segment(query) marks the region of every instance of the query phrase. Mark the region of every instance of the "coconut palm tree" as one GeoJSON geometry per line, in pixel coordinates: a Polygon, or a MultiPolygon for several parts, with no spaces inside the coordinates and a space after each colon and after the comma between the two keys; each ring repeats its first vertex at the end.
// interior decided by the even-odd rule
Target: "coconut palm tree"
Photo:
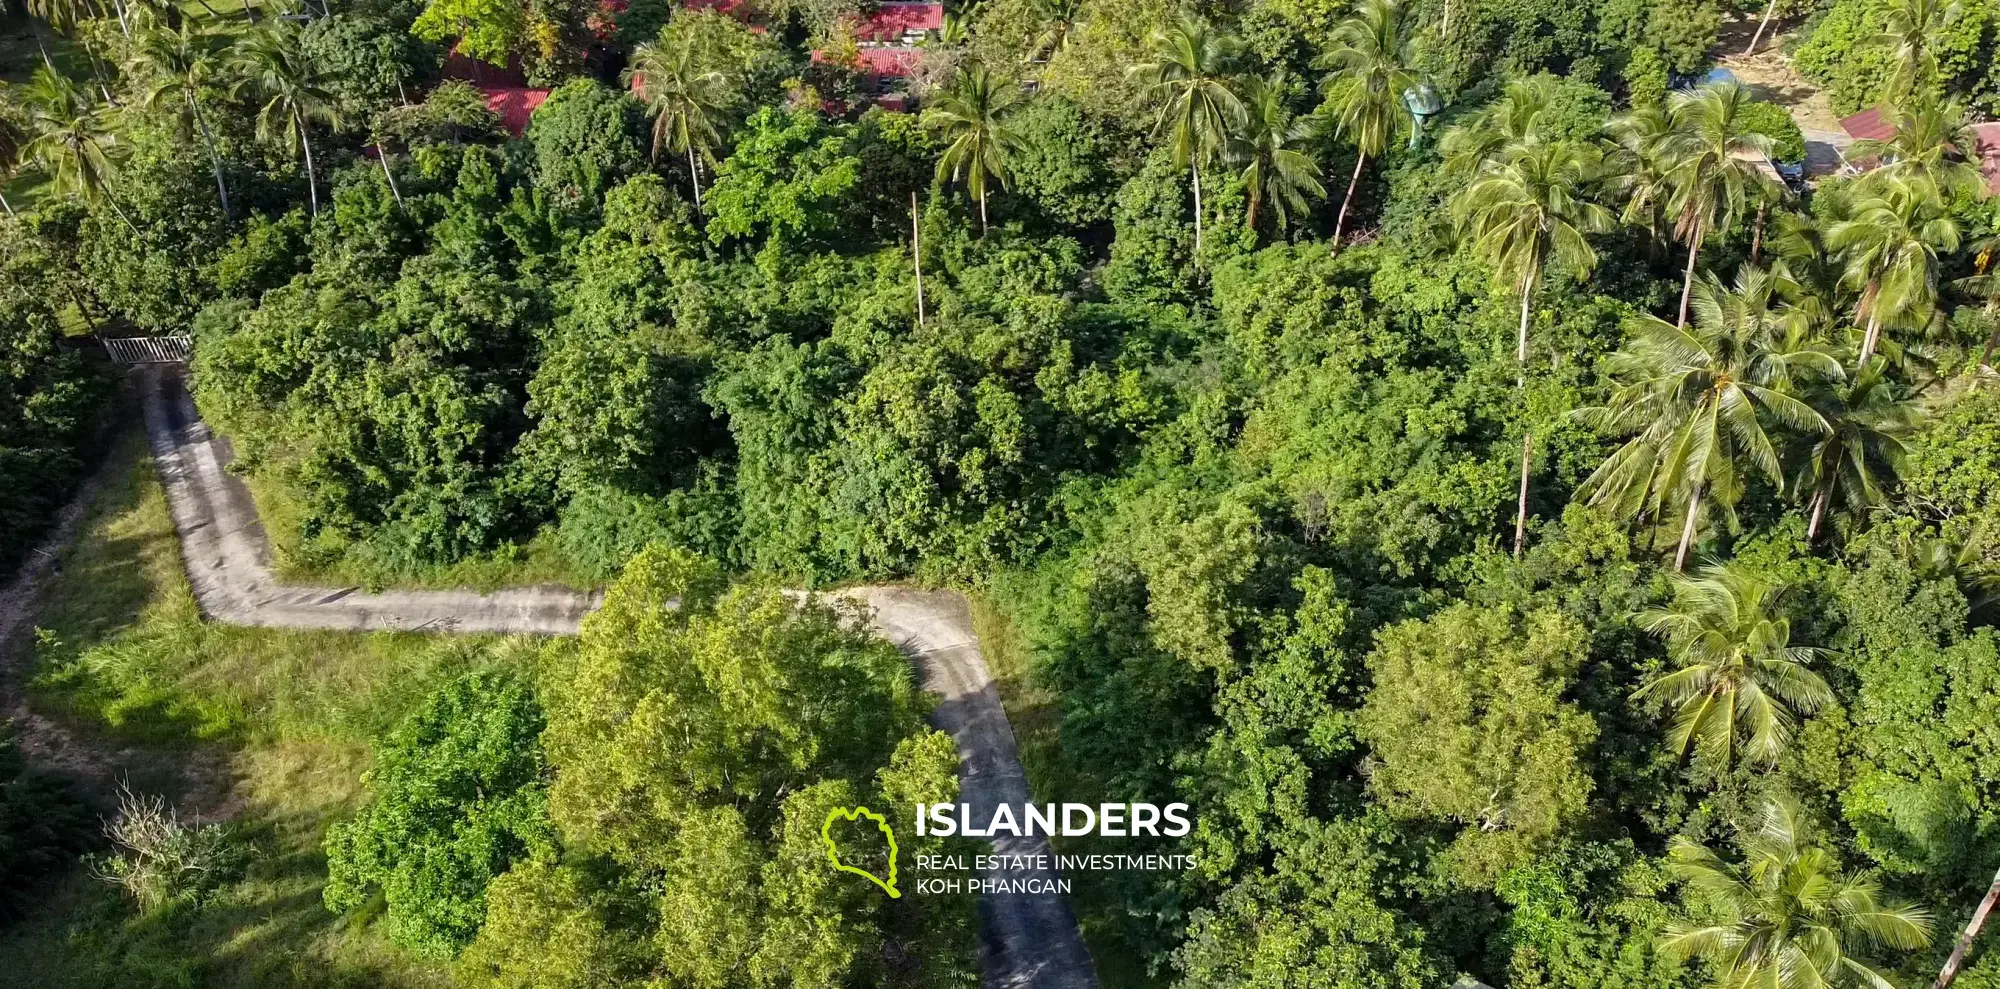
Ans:
{"type": "MultiPolygon", "coordinates": [[[[1983,303],[1985,317],[1991,330],[1979,363],[1981,369],[1991,369],[1993,354],[2000,345],[2000,270],[1993,265],[1996,255],[2000,253],[2000,235],[1980,241],[1974,248],[1976,257],[1974,274],[1951,282],[1954,289],[1980,299],[1983,303]]],[[[1973,387],[1977,387],[1978,382],[1976,378],[1973,387]]]]}
{"type": "Polygon", "coordinates": [[[1046,62],[1061,52],[1067,45],[1081,11],[1081,0],[1035,0],[1034,7],[1035,19],[1041,30],[1030,41],[1023,60],[1030,62],[1046,62]]]}
{"type": "Polygon", "coordinates": [[[1293,119],[1283,100],[1290,79],[1282,68],[1267,78],[1251,77],[1244,81],[1245,126],[1236,146],[1240,159],[1244,164],[1242,175],[1248,194],[1246,225],[1254,234],[1261,207],[1268,202],[1280,230],[1286,229],[1291,212],[1305,212],[1309,207],[1306,199],[1326,196],[1317,163],[1296,145],[1311,136],[1311,124],[1293,119]]]}
{"type": "Polygon", "coordinates": [[[651,158],[656,167],[662,150],[686,154],[697,211],[702,207],[699,159],[712,159],[721,140],[720,123],[732,100],[728,77],[723,72],[703,66],[691,44],[668,49],[655,42],[639,45],[624,76],[627,86],[634,86],[653,120],[651,158]]]}
{"type": "Polygon", "coordinates": [[[1512,78],[1499,97],[1472,115],[1469,120],[1446,131],[1439,140],[1439,148],[1447,175],[1471,176],[1483,162],[1516,144],[1547,139],[1543,129],[1560,85],[1559,80],[1551,74],[1512,78]]]}
{"type": "Polygon", "coordinates": [[[1420,82],[1412,68],[1414,56],[1401,0],[1360,0],[1351,15],[1334,27],[1328,49],[1317,64],[1328,71],[1322,86],[1326,109],[1341,135],[1354,141],[1358,155],[1337,219],[1333,242],[1340,243],[1358,180],[1367,161],[1385,153],[1391,141],[1414,123],[1402,95],[1420,82]]]}
{"type": "Polygon", "coordinates": [[[1767,798],[1758,827],[1742,840],[1743,860],[1733,864],[1703,845],[1677,837],[1669,847],[1668,870],[1703,908],[1703,922],[1673,921],[1663,930],[1659,948],[1671,957],[1700,957],[1709,962],[1714,989],[1889,989],[1891,983],[1859,954],[1872,946],[1909,951],[1929,944],[1931,920],[1924,910],[1883,900],[1880,883],[1872,872],[1843,872],[1833,853],[1815,842],[1797,800],[1779,793],[1767,798]]]}
{"type": "Polygon", "coordinates": [[[1650,257],[1657,259],[1671,237],[1668,208],[1673,198],[1670,170],[1664,154],[1673,123],[1662,107],[1642,107],[1613,119],[1606,128],[1609,146],[1603,171],[1606,195],[1622,204],[1621,222],[1644,232],[1650,257]]]}
{"type": "Polygon", "coordinates": [[[1637,615],[1637,623],[1648,632],[1665,637],[1674,669],[1651,680],[1633,694],[1636,700],[1657,700],[1675,710],[1669,740],[1678,755],[1694,752],[1721,767],[1739,754],[1753,763],[1775,763],[1791,736],[1798,714],[1811,714],[1834,700],[1832,690],[1807,667],[1820,650],[1792,644],[1789,622],[1779,611],[1785,587],[1756,576],[1738,565],[1710,564],[1693,577],[1676,577],[1672,604],[1637,615]]]}
{"type": "Polygon", "coordinates": [[[1655,527],[1675,511],[1683,513],[1674,569],[1683,570],[1705,504],[1714,504],[1730,515],[1744,488],[1739,461],[1776,484],[1784,483],[1777,448],[1765,421],[1803,432],[1824,433],[1830,428],[1820,413],[1796,396],[1797,379],[1809,373],[1833,378],[1840,373],[1838,362],[1819,348],[1799,345],[1784,329],[1785,317],[1774,308],[1777,280],[1764,271],[1746,265],[1731,290],[1709,275],[1696,287],[1693,326],[1677,326],[1649,315],[1633,318],[1628,344],[1606,360],[1614,387],[1606,406],[1575,410],[1573,417],[1606,432],[1630,438],[1578,488],[1577,496],[1628,518],[1644,517],[1655,527]]]}
{"type": "Polygon", "coordinates": [[[106,109],[66,77],[45,67],[38,68],[21,97],[26,132],[31,136],[21,154],[47,176],[57,192],[75,195],[91,203],[106,202],[129,227],[131,222],[109,191],[110,177],[116,172],[111,153],[115,140],[106,109]]]}
{"type": "Polygon", "coordinates": [[[146,82],[142,91],[144,105],[156,108],[166,104],[175,104],[176,114],[184,112],[200,135],[209,158],[224,217],[231,215],[229,195],[215,139],[201,108],[201,97],[220,73],[221,65],[214,39],[190,18],[176,31],[158,27],[142,31],[133,50],[134,69],[146,82]]]}
{"type": "Polygon", "coordinates": [[[333,96],[326,88],[326,78],[303,50],[295,33],[281,22],[249,32],[237,43],[239,77],[235,92],[263,101],[257,114],[256,129],[260,140],[280,141],[287,147],[302,150],[312,212],[316,215],[318,206],[315,164],[310,139],[311,125],[316,121],[338,129],[343,123],[333,96]]]}
{"type": "Polygon", "coordinates": [[[1903,103],[1921,87],[1927,87],[1939,81],[1939,68],[1934,46],[1963,18],[1963,10],[1958,0],[1890,0],[1884,19],[1883,31],[1873,39],[1875,46],[1889,48],[1895,67],[1890,83],[1891,102],[1903,103]]]}
{"type": "Polygon", "coordinates": [[[982,66],[976,64],[962,70],[955,84],[940,94],[924,112],[923,126],[943,132],[948,143],[935,168],[939,181],[958,181],[962,175],[968,192],[979,202],[982,236],[987,230],[987,183],[989,178],[1007,188],[1006,157],[1020,146],[1021,140],[1006,119],[1023,98],[1018,87],[995,78],[982,66]]]}
{"type": "Polygon", "coordinates": [[[1184,17],[1155,32],[1150,40],[1155,60],[1130,67],[1128,73],[1146,85],[1162,104],[1155,134],[1168,133],[1174,164],[1189,170],[1194,206],[1196,255],[1201,252],[1203,221],[1201,171],[1225,155],[1230,137],[1241,129],[1247,113],[1227,74],[1238,47],[1234,38],[1216,33],[1205,21],[1184,17]]]}
{"type": "Polygon", "coordinates": [[[1975,137],[1963,111],[1958,105],[1929,103],[1913,111],[1891,110],[1890,120],[1896,130],[1889,140],[1858,140],[1849,154],[1853,158],[1876,157],[1885,163],[1876,175],[1884,177],[1911,178],[1930,182],[1947,198],[1983,195],[1987,184],[1976,163],[1980,158],[1975,137]]]}
{"type": "Polygon", "coordinates": [[[1864,367],[1877,349],[1884,326],[1925,327],[1935,318],[1941,256],[1957,250],[1961,239],[1960,226],[1935,185],[1920,177],[1871,174],[1860,186],[1849,218],[1830,227],[1826,245],[1843,259],[1847,281],[1861,293],[1856,315],[1866,322],[1857,364],[1864,367]]]}
{"type": "Polygon", "coordinates": [[[1668,116],[1670,126],[1656,150],[1662,159],[1670,193],[1667,205],[1677,237],[1689,247],[1678,321],[1686,326],[1699,251],[1706,238],[1718,229],[1726,229],[1752,200],[1777,197],[1778,192],[1757,165],[1767,159],[1773,143],[1768,137],[1749,130],[1746,110],[1753,101],[1748,88],[1732,83],[1719,83],[1672,95],[1668,116]]]}
{"type": "MultiPolygon", "coordinates": [[[[1462,235],[1494,268],[1497,276],[1510,282],[1520,294],[1521,306],[1517,351],[1521,387],[1525,388],[1528,334],[1534,292],[1547,261],[1552,257],[1580,276],[1595,266],[1596,256],[1586,235],[1611,230],[1614,220],[1607,209],[1583,197],[1599,158],[1593,151],[1565,142],[1546,144],[1531,142],[1514,145],[1501,159],[1484,162],[1477,177],[1456,197],[1454,208],[1462,235]]],[[[1524,430],[1514,546],[1516,558],[1524,550],[1528,487],[1533,433],[1524,430]]]]}
{"type": "Polygon", "coordinates": [[[1800,494],[1809,493],[1810,514],[1807,536],[1809,543],[1816,539],[1829,508],[1860,511],[1883,503],[1908,448],[1905,440],[1922,422],[1918,410],[1876,364],[1863,367],[1853,379],[1835,382],[1812,402],[1830,426],[1829,432],[1809,438],[1802,449],[1792,490],[1800,494]]]}

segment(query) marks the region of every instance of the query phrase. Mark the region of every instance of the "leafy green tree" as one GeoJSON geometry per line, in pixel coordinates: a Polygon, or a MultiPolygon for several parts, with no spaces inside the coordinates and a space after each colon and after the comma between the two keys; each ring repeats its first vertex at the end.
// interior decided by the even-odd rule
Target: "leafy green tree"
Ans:
{"type": "Polygon", "coordinates": [[[1887,140],[1857,141],[1852,154],[1856,157],[1877,157],[1885,163],[1879,171],[1883,177],[1893,176],[1930,184],[1945,198],[1976,198],[1984,194],[1986,181],[1979,168],[1978,141],[1961,108],[1955,104],[1924,103],[1913,109],[1893,109],[1887,114],[1895,133],[1887,140]]]}
{"type": "Polygon", "coordinates": [[[261,140],[282,142],[288,155],[293,146],[302,150],[312,213],[318,214],[317,177],[310,137],[311,126],[317,121],[337,130],[344,123],[333,96],[326,87],[328,81],[300,44],[296,32],[281,23],[252,30],[236,44],[238,82],[234,92],[263,101],[257,112],[257,134],[261,140]]]}
{"type": "Polygon", "coordinates": [[[830,236],[840,230],[847,217],[841,208],[860,181],[860,161],[840,134],[833,133],[822,118],[806,110],[787,113],[768,107],[754,113],[739,134],[733,153],[722,164],[708,200],[711,217],[706,229],[711,240],[717,244],[763,232],[771,241],[787,243],[830,236]]]}
{"type": "Polygon", "coordinates": [[[1877,43],[1888,49],[1895,65],[1888,94],[1893,101],[1900,103],[1917,91],[1928,89],[1939,81],[1940,70],[1935,45],[1965,16],[1960,0],[1888,0],[1882,34],[1876,39],[1877,43]]]}
{"type": "Polygon", "coordinates": [[[1013,194],[1034,205],[1036,213],[1055,223],[1076,228],[1109,221],[1117,196],[1117,183],[1121,168],[1130,167],[1130,147],[1122,144],[1107,122],[1066,97],[1042,95],[1028,101],[1009,121],[1021,142],[1010,156],[1009,169],[1013,194]]]}
{"type": "Polygon", "coordinates": [[[1686,327],[1698,256],[1703,244],[1715,231],[1729,227],[1752,199],[1772,199],[1771,180],[1756,166],[1759,159],[1771,152],[1771,139],[1749,129],[1748,111],[1753,102],[1749,89],[1733,83],[1710,84],[1692,92],[1677,92],[1670,100],[1669,127],[1655,153],[1662,158],[1666,180],[1672,193],[1666,207],[1674,219],[1675,234],[1689,249],[1677,324],[1686,327]]]}
{"type": "Polygon", "coordinates": [[[115,140],[107,111],[67,78],[46,66],[37,69],[21,98],[27,132],[32,135],[21,153],[49,178],[56,191],[77,196],[90,203],[108,202],[121,218],[126,214],[108,189],[115,170],[111,149],[115,140]]]}
{"type": "Polygon", "coordinates": [[[417,37],[430,42],[452,42],[464,55],[485,60],[495,65],[504,65],[509,55],[521,49],[528,37],[529,24],[528,9],[520,0],[429,0],[410,29],[417,37]]]}
{"type": "Polygon", "coordinates": [[[651,159],[657,167],[662,149],[686,153],[696,209],[701,207],[701,179],[698,158],[714,161],[714,154],[721,141],[720,118],[732,102],[728,87],[730,81],[721,71],[703,66],[695,49],[687,44],[669,49],[652,44],[638,46],[624,77],[645,102],[652,121],[651,159]]]}
{"type": "Polygon", "coordinates": [[[470,673],[442,687],[377,749],[375,765],[364,778],[376,798],[358,817],[335,825],[326,836],[329,877],[323,896],[329,910],[353,911],[379,892],[387,906],[386,925],[392,939],[423,954],[452,956],[473,940],[487,915],[486,894],[490,883],[516,861],[554,853],[554,835],[546,817],[545,769],[538,739],[543,726],[542,714],[527,684],[500,672],[470,673]]]}
{"type": "Polygon", "coordinates": [[[1853,379],[1838,382],[1814,403],[1830,427],[1828,432],[1809,441],[1792,484],[1795,492],[1811,492],[1807,541],[1816,539],[1828,508],[1856,513],[1884,504],[1906,450],[1906,437],[1921,424],[1921,412],[1876,365],[1863,367],[1853,379]]]}
{"type": "Polygon", "coordinates": [[[534,182],[561,210],[594,215],[609,188],[646,168],[644,111],[638,102],[589,78],[576,78],[556,88],[530,120],[526,136],[534,151],[534,182]]]}
{"type": "Polygon", "coordinates": [[[1311,137],[1312,129],[1308,121],[1294,120],[1284,101],[1290,82],[1282,69],[1267,77],[1248,77],[1242,84],[1246,115],[1243,133],[1237,139],[1237,153],[1244,163],[1242,177],[1249,194],[1245,225],[1255,232],[1260,208],[1268,201],[1280,232],[1286,229],[1291,213],[1304,213],[1309,209],[1308,198],[1324,198],[1326,191],[1321,184],[1318,164],[1297,146],[1311,137]]]}
{"type": "MultiPolygon", "coordinates": [[[[629,892],[588,865],[527,858],[493,881],[486,891],[487,911],[477,939],[461,956],[453,972],[459,983],[480,989],[593,989],[643,983],[651,963],[647,931],[630,920],[634,911],[629,892]]],[[[709,910],[725,908],[728,904],[713,904],[709,910]]]]}
{"type": "Polygon", "coordinates": [[[1393,139],[1413,125],[1410,114],[1402,95],[1420,82],[1413,69],[1414,57],[1403,0],[1360,0],[1353,13],[1335,28],[1328,48],[1316,65],[1329,70],[1321,88],[1326,101],[1321,111],[1332,118],[1338,133],[1354,142],[1358,158],[1342,202],[1333,237],[1337,244],[1341,239],[1358,180],[1367,161],[1385,153],[1393,139]]]}
{"type": "Polygon", "coordinates": [[[1587,656],[1586,635],[1578,623],[1550,610],[1523,616],[1506,607],[1484,609],[1461,604],[1422,621],[1385,628],[1368,663],[1375,680],[1356,724],[1378,760],[1369,784],[1393,812],[1450,820],[1464,826],[1451,852],[1454,870],[1482,886],[1528,861],[1584,813],[1592,785],[1584,754],[1598,733],[1592,718],[1563,699],[1587,656]]]}
{"type": "Polygon", "coordinates": [[[396,17],[347,10],[339,16],[316,18],[303,26],[300,41],[308,59],[320,68],[325,77],[325,87],[334,97],[343,119],[362,120],[391,107],[408,105],[418,94],[422,84],[437,74],[439,50],[416,39],[396,17]]]}
{"type": "Polygon", "coordinates": [[[208,155],[224,217],[230,214],[229,193],[214,135],[201,108],[202,98],[224,67],[214,40],[194,21],[186,21],[178,31],[154,27],[143,32],[137,37],[133,56],[136,68],[151,80],[144,90],[143,102],[154,109],[168,103],[177,103],[176,115],[184,111],[198,131],[208,155]]]}
{"type": "Polygon", "coordinates": [[[1217,33],[1206,21],[1184,17],[1156,30],[1150,40],[1153,60],[1133,65],[1127,72],[1146,86],[1161,105],[1154,135],[1168,134],[1173,164],[1188,169],[1194,204],[1195,234],[1194,251],[1199,257],[1202,247],[1203,214],[1201,171],[1224,156],[1229,138],[1240,129],[1246,112],[1230,81],[1229,73],[1239,45],[1234,37],[1217,33]]]}
{"type": "Polygon", "coordinates": [[[1743,494],[1739,460],[1777,484],[1783,481],[1777,450],[1764,420],[1798,431],[1824,433],[1829,427],[1821,415],[1794,394],[1796,376],[1807,371],[1837,376],[1838,367],[1824,351],[1795,345],[1781,335],[1771,275],[1746,267],[1731,290],[1710,276],[1701,283],[1694,299],[1696,322],[1680,328],[1651,316],[1634,317],[1628,344],[1605,361],[1614,385],[1607,406],[1579,409],[1572,415],[1607,432],[1630,436],[1578,489],[1577,497],[1627,518],[1644,516],[1656,527],[1679,505],[1685,505],[1674,569],[1682,570],[1695,536],[1703,503],[1712,501],[1728,511],[1743,494]]]}
{"type": "Polygon", "coordinates": [[[984,66],[975,64],[961,69],[951,86],[931,99],[923,114],[924,127],[940,131],[947,143],[936,165],[937,180],[944,183],[964,180],[968,192],[979,204],[982,236],[987,228],[987,182],[990,177],[1006,190],[1008,179],[1008,158],[1022,143],[1009,118],[1023,99],[1017,86],[993,77],[984,66]]]}
{"type": "Polygon", "coordinates": [[[1767,799],[1759,824],[1742,839],[1743,860],[1731,863],[1709,848],[1681,837],[1670,847],[1668,869],[1684,886],[1688,899],[1717,914],[1716,922],[1676,921],[1663,933],[1660,949],[1674,955],[1703,958],[1711,968],[1710,984],[1720,989],[1766,986],[1788,989],[1849,986],[1882,987],[1890,982],[1860,954],[1870,946],[1909,951],[1929,944],[1931,919],[1925,911],[1886,900],[1875,874],[1844,872],[1833,852],[1816,843],[1797,799],[1781,794],[1767,799]]]}
{"type": "MultiPolygon", "coordinates": [[[[1522,297],[1516,356],[1521,387],[1525,388],[1531,309],[1535,288],[1547,261],[1553,258],[1577,276],[1586,276],[1597,260],[1586,235],[1608,231],[1614,225],[1609,211],[1584,196],[1599,161],[1589,150],[1566,142],[1515,145],[1501,160],[1488,160],[1452,204],[1465,239],[1494,267],[1496,275],[1517,285],[1522,297]]],[[[1518,558],[1525,547],[1530,463],[1533,433],[1524,429],[1521,463],[1521,478],[1513,551],[1518,558]]]]}
{"type": "Polygon", "coordinates": [[[1927,328],[1935,317],[1942,256],[1958,249],[1961,237],[1960,226],[1934,185],[1924,179],[1904,176],[1872,177],[1858,192],[1847,219],[1833,225],[1826,234],[1826,246],[1844,261],[1847,283],[1861,291],[1856,314],[1865,318],[1866,327],[1856,360],[1857,367],[1864,369],[1878,347],[1885,326],[1927,328]]]}
{"type": "Polygon", "coordinates": [[[1674,602],[1667,608],[1647,611],[1636,619],[1641,628],[1667,638],[1669,653],[1677,668],[1648,682],[1633,696],[1639,700],[1657,699],[1675,710],[1669,740],[1678,755],[1694,752],[1717,765],[1728,765],[1739,753],[1750,762],[1774,764],[1795,734],[1798,714],[1811,714],[1835,700],[1830,687],[1807,666],[1820,650],[1792,644],[1791,622],[1780,612],[1786,588],[1750,572],[1744,565],[1716,564],[1705,568],[1694,578],[1676,577],[1674,602]]]}

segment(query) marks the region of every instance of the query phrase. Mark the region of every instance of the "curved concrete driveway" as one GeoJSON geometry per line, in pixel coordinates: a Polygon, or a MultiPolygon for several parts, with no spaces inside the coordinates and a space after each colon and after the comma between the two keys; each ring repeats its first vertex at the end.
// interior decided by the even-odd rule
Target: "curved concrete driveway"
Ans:
{"type": "MultiPolygon", "coordinates": [[[[280,584],[271,572],[269,544],[246,488],[223,468],[231,456],[227,441],[212,434],[195,410],[178,367],[154,366],[136,371],[148,439],[181,542],[192,591],[209,619],[233,624],[343,630],[412,630],[554,634],[574,634],[582,617],[597,606],[601,596],[552,587],[513,588],[490,593],[417,590],[370,593],[358,589],[280,584]]],[[[1009,723],[976,640],[965,601],[955,594],[896,587],[861,587],[839,592],[869,607],[876,631],[911,657],[926,688],[941,698],[932,720],[954,738],[961,755],[961,801],[973,805],[975,819],[987,820],[998,803],[1025,804],[1030,798],[1009,723]]],[[[1002,989],[1096,989],[1097,980],[1067,900],[1058,895],[988,894],[980,902],[983,984],[1002,989]]],[[[1003,838],[995,844],[1001,854],[1049,854],[1046,838],[1003,838]]],[[[1015,870],[1003,875],[1019,880],[1036,875],[1015,870]]]]}

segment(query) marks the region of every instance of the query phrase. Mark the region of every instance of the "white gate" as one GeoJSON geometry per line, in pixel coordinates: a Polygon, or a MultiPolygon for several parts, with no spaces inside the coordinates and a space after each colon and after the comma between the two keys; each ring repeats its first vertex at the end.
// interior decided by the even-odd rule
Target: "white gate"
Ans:
{"type": "Polygon", "coordinates": [[[147,337],[107,338],[102,341],[110,358],[115,362],[122,365],[168,363],[186,363],[192,358],[192,338],[186,335],[147,337]]]}

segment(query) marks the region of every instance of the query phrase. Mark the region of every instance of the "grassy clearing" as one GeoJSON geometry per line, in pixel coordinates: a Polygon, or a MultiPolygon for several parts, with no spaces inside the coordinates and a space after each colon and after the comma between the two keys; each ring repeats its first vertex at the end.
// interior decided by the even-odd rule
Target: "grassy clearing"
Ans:
{"type": "Polygon", "coordinates": [[[533,663],[539,646],[531,640],[239,629],[202,624],[189,590],[163,496],[138,437],[126,436],[114,456],[123,463],[67,558],[38,624],[33,695],[36,705],[113,763],[134,787],[181,799],[191,787],[191,766],[220,765],[223,798],[212,812],[227,816],[252,853],[246,870],[202,902],[141,917],[116,891],[77,868],[25,919],[0,934],[0,957],[21,962],[0,967],[0,987],[192,986],[237,987],[424,987],[449,985],[448,973],[390,947],[372,927],[333,916],[319,902],[326,869],[319,847],[326,828],[366,799],[359,779],[370,762],[370,743],[444,679],[483,665],[533,663]]]}
{"type": "Polygon", "coordinates": [[[362,586],[372,589],[395,588],[471,588],[487,592],[510,586],[553,585],[585,590],[600,586],[557,546],[551,534],[546,530],[525,544],[509,546],[452,563],[430,566],[412,573],[371,558],[364,547],[328,533],[309,542],[301,538],[303,509],[281,481],[253,474],[245,477],[271,543],[275,572],[287,582],[362,586]]]}
{"type": "MultiPolygon", "coordinates": [[[[1061,699],[1035,681],[1032,645],[995,597],[975,592],[970,597],[974,629],[1016,739],[1017,750],[1035,802],[1090,801],[1098,786],[1077,776],[1061,755],[1061,699]]],[[[1130,951],[1124,942],[1111,936],[1108,919],[1128,907],[1127,890],[1109,883],[1110,872],[1079,872],[1067,876],[1073,883],[1072,903],[1102,985],[1109,989],[1154,989],[1168,980],[1147,976],[1145,959],[1130,951]]],[[[1064,853],[1120,852],[1114,840],[1092,848],[1093,840],[1056,837],[1051,843],[1064,853]]]]}

